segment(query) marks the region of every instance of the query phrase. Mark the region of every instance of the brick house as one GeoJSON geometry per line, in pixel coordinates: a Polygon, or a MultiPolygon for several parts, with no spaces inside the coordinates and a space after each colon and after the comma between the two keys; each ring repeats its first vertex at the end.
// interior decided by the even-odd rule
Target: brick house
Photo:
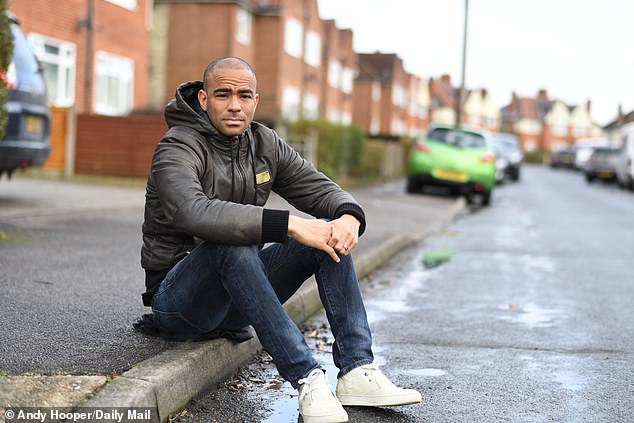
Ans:
{"type": "Polygon", "coordinates": [[[516,134],[520,139],[525,151],[539,151],[546,153],[562,146],[571,145],[578,139],[602,135],[591,119],[591,105],[589,101],[585,105],[571,106],[566,104],[559,100],[549,98],[546,90],[540,90],[536,97],[520,97],[513,93],[511,103],[501,109],[502,131],[516,134]]]}
{"type": "Polygon", "coordinates": [[[364,62],[360,62],[358,68],[357,75],[354,80],[353,97],[353,123],[369,136],[378,136],[381,129],[381,115],[382,93],[381,81],[380,77],[372,66],[364,62]]]}
{"type": "Polygon", "coordinates": [[[430,99],[428,82],[424,79],[418,76],[409,74],[408,95],[407,120],[406,124],[408,135],[414,137],[424,134],[429,124],[429,109],[430,99]]]}
{"type": "MultiPolygon", "coordinates": [[[[379,98],[373,88],[368,91],[368,81],[372,81],[371,87],[380,86],[380,106],[378,134],[385,136],[400,136],[407,135],[409,76],[404,69],[402,59],[395,54],[371,53],[359,54],[359,73],[358,78],[366,84],[365,89],[355,93],[355,97],[360,96],[355,102],[355,107],[366,107],[375,98],[379,98]],[[368,92],[371,96],[367,97],[368,92]]],[[[368,124],[368,120],[354,123],[364,129],[368,124]]],[[[369,132],[374,134],[373,127],[369,132]]],[[[360,87],[358,83],[354,85],[360,87]]],[[[371,126],[373,121],[369,121],[371,126]]]]}
{"type": "Polygon", "coordinates": [[[432,123],[451,125],[455,125],[455,113],[457,101],[458,88],[454,87],[451,82],[451,77],[447,73],[438,78],[429,78],[430,110],[430,119],[432,123]]]}
{"type": "Polygon", "coordinates": [[[169,0],[155,0],[156,21],[152,36],[153,43],[158,46],[152,53],[152,90],[162,94],[152,99],[152,106],[159,109],[172,97],[175,89],[182,82],[202,78],[201,72],[211,59],[222,56],[238,56],[248,61],[257,72],[260,100],[255,119],[273,125],[302,117],[317,118],[320,114],[320,97],[322,93],[322,61],[323,29],[317,6],[317,0],[294,1],[290,0],[196,0],[189,1],[169,0]]]}
{"type": "Polygon", "coordinates": [[[606,136],[610,141],[614,145],[622,145],[623,140],[622,127],[627,124],[634,123],[634,110],[628,113],[624,113],[621,105],[619,105],[617,115],[615,119],[602,128],[606,136]]]}
{"type": "Polygon", "coordinates": [[[488,131],[495,132],[499,131],[500,109],[493,103],[491,96],[486,89],[468,90],[463,107],[462,123],[471,127],[484,129],[488,131]]]}
{"type": "Polygon", "coordinates": [[[62,3],[45,0],[9,0],[8,8],[20,21],[21,27],[42,65],[48,89],[49,103],[54,106],[75,106],[78,113],[91,113],[107,115],[125,115],[132,111],[147,109],[148,85],[148,59],[149,37],[152,15],[151,0],[66,0],[62,3]]]}
{"type": "Polygon", "coordinates": [[[351,125],[353,118],[353,91],[354,73],[357,66],[357,57],[353,49],[353,32],[349,29],[341,29],[337,28],[334,20],[324,20],[323,24],[322,71],[322,89],[320,107],[321,117],[333,122],[351,125]]]}

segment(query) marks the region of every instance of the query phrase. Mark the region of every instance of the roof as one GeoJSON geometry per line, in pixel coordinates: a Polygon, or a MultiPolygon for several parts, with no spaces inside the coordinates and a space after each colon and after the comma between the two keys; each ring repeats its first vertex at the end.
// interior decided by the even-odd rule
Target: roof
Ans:
{"type": "Polygon", "coordinates": [[[358,59],[359,73],[357,79],[362,80],[377,80],[384,84],[391,84],[393,80],[394,76],[395,63],[401,60],[396,54],[385,54],[376,52],[378,53],[364,53],[358,54],[358,59]]]}
{"type": "Polygon", "coordinates": [[[429,80],[429,88],[431,100],[431,107],[449,107],[454,108],[456,104],[459,89],[452,86],[451,81],[448,75],[443,75],[441,78],[429,80]]]}

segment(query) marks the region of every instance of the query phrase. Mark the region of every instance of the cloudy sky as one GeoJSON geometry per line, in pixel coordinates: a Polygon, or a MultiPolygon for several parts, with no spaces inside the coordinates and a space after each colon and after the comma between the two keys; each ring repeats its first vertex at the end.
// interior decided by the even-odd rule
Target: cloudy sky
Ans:
{"type": "MultiPolygon", "coordinates": [[[[618,104],[622,104],[625,113],[634,110],[634,0],[469,0],[468,42],[466,88],[487,88],[499,106],[507,105],[514,90],[521,96],[534,96],[540,88],[546,89],[551,98],[558,98],[569,104],[585,103],[589,98],[592,102],[592,115],[597,123],[604,125],[616,116],[618,104]]],[[[426,78],[448,73],[456,85],[460,82],[462,41],[465,0],[318,0],[320,15],[323,19],[335,19],[339,28],[351,28],[354,32],[354,47],[357,52],[374,52],[397,53],[403,60],[407,71],[426,78]]]]}

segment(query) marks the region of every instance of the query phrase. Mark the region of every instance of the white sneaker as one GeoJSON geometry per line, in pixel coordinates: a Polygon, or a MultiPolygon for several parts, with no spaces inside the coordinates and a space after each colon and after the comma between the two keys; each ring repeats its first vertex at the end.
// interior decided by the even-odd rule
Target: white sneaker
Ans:
{"type": "Polygon", "coordinates": [[[383,374],[376,363],[357,367],[337,380],[336,395],[342,405],[357,406],[391,406],[411,404],[417,403],[422,401],[421,395],[418,391],[411,389],[404,389],[396,386],[383,374]]]}
{"type": "Polygon", "coordinates": [[[348,416],[341,404],[332,391],[326,379],[325,372],[321,369],[314,369],[307,377],[299,381],[300,386],[299,391],[299,411],[303,418],[303,423],[333,423],[348,422],[348,416]]]}

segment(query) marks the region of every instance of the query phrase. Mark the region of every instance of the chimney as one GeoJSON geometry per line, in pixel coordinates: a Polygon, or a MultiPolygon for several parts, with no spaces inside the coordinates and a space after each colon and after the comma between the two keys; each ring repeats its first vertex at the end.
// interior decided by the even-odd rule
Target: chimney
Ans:
{"type": "Polygon", "coordinates": [[[624,123],[624,116],[621,103],[618,106],[618,111],[617,118],[616,123],[617,121],[617,126],[621,127],[624,123]]]}
{"type": "Polygon", "coordinates": [[[592,104],[590,99],[589,98],[586,102],[586,109],[588,113],[589,116],[591,113],[591,108],[592,104]]]}
{"type": "Polygon", "coordinates": [[[540,89],[538,92],[538,99],[543,100],[548,100],[548,96],[547,91],[546,89],[540,89]]]}
{"type": "Polygon", "coordinates": [[[443,84],[451,85],[451,78],[449,74],[444,74],[441,76],[441,80],[443,84]]]}

